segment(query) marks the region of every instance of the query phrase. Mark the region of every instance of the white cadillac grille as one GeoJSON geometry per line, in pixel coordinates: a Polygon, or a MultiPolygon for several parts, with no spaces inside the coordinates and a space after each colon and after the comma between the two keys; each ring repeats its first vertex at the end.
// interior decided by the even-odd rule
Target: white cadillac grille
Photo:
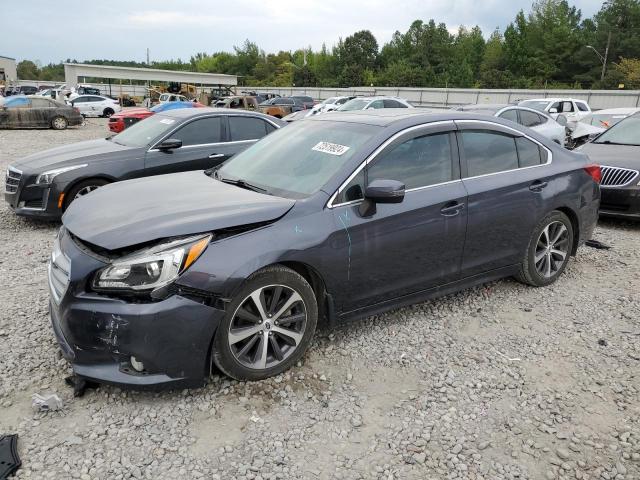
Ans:
{"type": "Polygon", "coordinates": [[[621,187],[631,184],[638,176],[639,172],[635,170],[609,166],[601,166],[602,174],[601,186],[606,187],[621,187]]]}

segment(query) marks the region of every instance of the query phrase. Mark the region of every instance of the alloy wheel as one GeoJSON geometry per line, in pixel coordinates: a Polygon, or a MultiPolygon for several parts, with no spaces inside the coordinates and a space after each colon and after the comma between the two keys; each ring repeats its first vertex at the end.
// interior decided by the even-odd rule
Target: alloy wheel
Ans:
{"type": "Polygon", "coordinates": [[[300,294],[290,287],[283,285],[269,285],[257,289],[243,300],[235,312],[229,326],[228,341],[232,353],[235,359],[245,367],[261,370],[274,367],[288,358],[302,342],[307,322],[307,308],[300,294]]]}
{"type": "Polygon", "coordinates": [[[77,192],[74,198],[74,200],[91,192],[95,190],[100,187],[97,185],[88,185],[81,189],[77,192]]]}
{"type": "Polygon", "coordinates": [[[561,269],[569,253],[569,233],[567,228],[561,221],[554,221],[546,226],[541,233],[538,239],[534,256],[535,267],[538,274],[545,278],[551,278],[561,269]]]}
{"type": "Polygon", "coordinates": [[[60,117],[56,118],[55,118],[53,122],[54,128],[57,129],[61,130],[66,128],[66,121],[64,118],[60,117]]]}

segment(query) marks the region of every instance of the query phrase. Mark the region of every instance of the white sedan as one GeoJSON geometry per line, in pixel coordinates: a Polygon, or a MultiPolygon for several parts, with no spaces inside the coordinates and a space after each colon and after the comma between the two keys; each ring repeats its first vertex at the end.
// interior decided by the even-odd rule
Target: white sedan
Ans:
{"type": "Polygon", "coordinates": [[[109,117],[123,110],[118,100],[103,96],[93,95],[81,95],[70,102],[72,106],[76,107],[83,116],[109,117]]]}

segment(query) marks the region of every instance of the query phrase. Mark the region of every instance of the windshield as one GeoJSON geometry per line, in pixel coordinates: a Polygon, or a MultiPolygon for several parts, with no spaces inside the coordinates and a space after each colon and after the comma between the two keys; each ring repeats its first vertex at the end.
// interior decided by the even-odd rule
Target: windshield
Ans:
{"type": "Polygon", "coordinates": [[[341,111],[349,111],[362,110],[366,107],[370,100],[358,99],[352,99],[341,106],[336,110],[341,111]]]}
{"type": "Polygon", "coordinates": [[[623,114],[592,114],[583,121],[593,126],[604,128],[608,128],[616,124],[629,115],[623,114]]]}
{"type": "Polygon", "coordinates": [[[335,97],[331,97],[321,102],[321,105],[325,105],[334,104],[337,100],[339,98],[335,97]]]}
{"type": "Polygon", "coordinates": [[[218,171],[218,179],[233,180],[241,180],[265,190],[269,193],[288,198],[304,198],[317,192],[325,185],[327,181],[341,169],[366,141],[370,139],[381,127],[369,125],[343,122],[307,121],[292,124],[269,135],[231,159],[218,171]]]}
{"type": "Polygon", "coordinates": [[[627,145],[640,146],[640,116],[634,115],[621,121],[600,135],[593,143],[600,144],[610,144],[627,145]]]}
{"type": "Polygon", "coordinates": [[[527,107],[532,108],[539,111],[544,112],[546,108],[550,103],[549,101],[543,100],[527,100],[529,101],[524,101],[520,103],[520,106],[524,106],[527,107]]]}
{"type": "Polygon", "coordinates": [[[130,147],[143,147],[151,145],[156,139],[178,125],[176,120],[159,114],[156,114],[146,119],[138,122],[132,125],[120,133],[111,138],[113,142],[130,147]]]}

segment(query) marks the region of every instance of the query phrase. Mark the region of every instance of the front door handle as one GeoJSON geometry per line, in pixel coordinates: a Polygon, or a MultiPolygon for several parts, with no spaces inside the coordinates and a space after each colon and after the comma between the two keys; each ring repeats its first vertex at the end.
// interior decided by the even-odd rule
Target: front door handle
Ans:
{"type": "Polygon", "coordinates": [[[530,191],[535,192],[540,192],[545,188],[548,186],[548,182],[544,181],[536,180],[529,187],[530,191]]]}
{"type": "Polygon", "coordinates": [[[453,216],[458,215],[460,211],[464,208],[465,204],[463,203],[453,202],[449,202],[451,203],[448,203],[440,210],[442,215],[447,216],[453,216]]]}
{"type": "Polygon", "coordinates": [[[212,159],[224,157],[225,155],[221,153],[213,153],[208,156],[209,159],[212,159]]]}

